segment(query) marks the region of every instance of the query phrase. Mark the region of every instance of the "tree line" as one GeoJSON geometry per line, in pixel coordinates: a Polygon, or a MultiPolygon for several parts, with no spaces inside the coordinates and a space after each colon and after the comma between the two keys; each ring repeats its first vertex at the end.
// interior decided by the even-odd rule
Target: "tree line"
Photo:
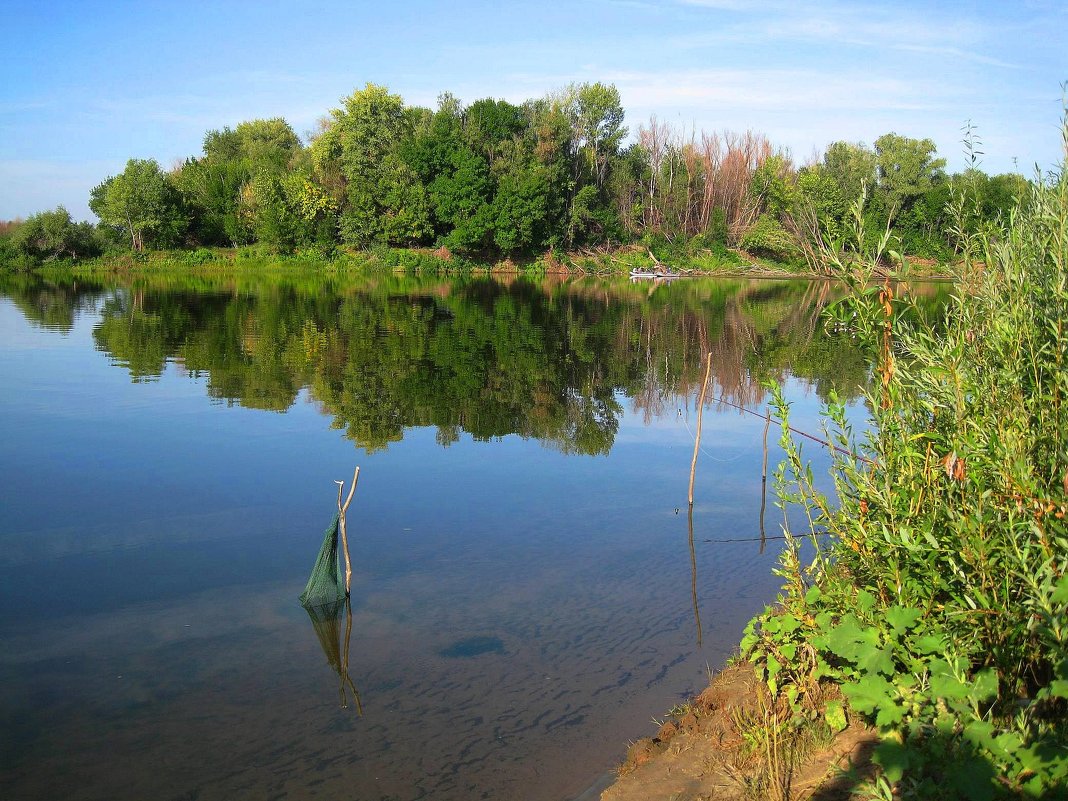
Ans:
{"type": "Polygon", "coordinates": [[[78,223],[62,207],[0,226],[0,262],[19,265],[97,255],[107,251],[260,245],[277,254],[307,249],[328,255],[337,248],[432,247],[485,260],[637,242],[672,253],[733,247],[780,262],[801,262],[821,243],[841,236],[860,197],[873,231],[891,224],[906,253],[941,260],[952,258],[961,237],[1006,214],[1029,185],[1019,174],[988,176],[977,168],[977,151],[965,172],[949,175],[932,141],[886,133],[869,146],[841,141],[830,144],[821,157],[799,167],[789,153],[759,133],[685,131],[653,118],[629,137],[618,90],[613,85],[586,82],[518,105],[488,97],[466,105],[450,94],[440,95],[436,110],[408,105],[385,87],[369,84],[343,99],[303,141],[283,118],[259,119],[205,133],[202,152],[165,171],[155,160],[129,159],[124,170],[93,188],[89,204],[100,224],[78,223]],[[946,211],[951,198],[968,196],[970,231],[953,230],[946,211]]]}

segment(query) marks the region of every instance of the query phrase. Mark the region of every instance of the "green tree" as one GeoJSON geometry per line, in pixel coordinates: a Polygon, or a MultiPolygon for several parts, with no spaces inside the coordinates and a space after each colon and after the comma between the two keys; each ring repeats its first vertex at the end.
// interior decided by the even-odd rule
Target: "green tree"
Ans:
{"type": "Polygon", "coordinates": [[[765,158],[754,172],[750,185],[750,193],[754,200],[755,207],[778,219],[794,210],[800,196],[792,163],[788,158],[780,153],[765,158]]]}
{"type": "Polygon", "coordinates": [[[819,234],[833,240],[838,239],[843,234],[843,223],[849,212],[849,206],[842,194],[839,184],[824,166],[817,164],[799,170],[797,178],[797,187],[803,202],[811,211],[818,229],[819,234]]]}
{"type": "Polygon", "coordinates": [[[189,159],[172,174],[172,181],[182,196],[184,203],[190,214],[190,231],[195,240],[203,244],[237,245],[249,242],[249,232],[238,214],[238,205],[242,189],[250,177],[247,164],[240,160],[220,160],[214,156],[197,159],[189,159]]]}
{"type": "Polygon", "coordinates": [[[292,172],[278,177],[265,171],[256,174],[241,190],[240,213],[243,222],[260,242],[285,250],[308,244],[327,244],[332,241],[336,222],[336,207],[332,199],[304,172],[292,172]]]}
{"type": "Polygon", "coordinates": [[[931,139],[918,140],[888,132],[875,141],[878,192],[883,198],[890,217],[894,218],[927,192],[936,183],[944,180],[945,159],[935,159],[936,147],[931,139]]]}
{"type": "Polygon", "coordinates": [[[829,177],[837,184],[842,201],[847,207],[852,205],[860,196],[866,186],[869,191],[875,186],[877,158],[875,153],[863,144],[838,141],[828,146],[823,156],[823,167],[829,177]]]}
{"type": "Polygon", "coordinates": [[[200,243],[237,245],[248,241],[252,233],[245,224],[239,211],[239,203],[244,185],[257,175],[282,176],[301,158],[303,149],[299,139],[289,124],[282,117],[241,122],[235,129],[210,130],[204,137],[202,157],[189,160],[172,174],[172,180],[180,192],[190,215],[190,232],[200,243]]]}
{"type": "Polygon", "coordinates": [[[625,116],[618,90],[614,85],[605,85],[598,82],[580,86],[577,93],[578,115],[578,147],[588,152],[597,186],[602,187],[606,180],[610,159],[618,154],[620,146],[628,131],[622,124],[625,116]]]}
{"type": "Polygon", "coordinates": [[[341,175],[344,194],[340,217],[341,237],[349,244],[365,246],[378,242],[390,244],[413,244],[428,237],[432,231],[429,202],[426,191],[414,170],[405,163],[401,155],[406,144],[413,136],[413,116],[406,113],[402,97],[388,93],[386,88],[369,83],[343,100],[343,108],[331,110],[331,117],[312,145],[312,162],[320,173],[341,175]]]}
{"type": "Polygon", "coordinates": [[[123,172],[106,180],[92,190],[89,206],[103,223],[129,236],[132,248],[139,252],[143,251],[147,242],[157,246],[167,246],[176,243],[186,230],[188,220],[183,210],[179,194],[167,180],[155,160],[130,159],[123,172]]]}
{"type": "Polygon", "coordinates": [[[49,261],[67,257],[74,259],[98,254],[100,250],[92,225],[86,222],[76,223],[64,207],[60,206],[54,210],[40,212],[29,217],[11,236],[11,245],[20,252],[38,261],[49,261]]]}

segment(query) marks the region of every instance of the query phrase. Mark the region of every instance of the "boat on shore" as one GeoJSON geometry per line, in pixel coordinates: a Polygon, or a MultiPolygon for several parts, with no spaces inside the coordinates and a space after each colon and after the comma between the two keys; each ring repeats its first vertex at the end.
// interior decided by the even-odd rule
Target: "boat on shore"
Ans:
{"type": "Polygon", "coordinates": [[[653,269],[633,268],[630,272],[630,279],[635,280],[662,279],[673,279],[680,278],[681,274],[662,267],[658,267],[653,269]]]}

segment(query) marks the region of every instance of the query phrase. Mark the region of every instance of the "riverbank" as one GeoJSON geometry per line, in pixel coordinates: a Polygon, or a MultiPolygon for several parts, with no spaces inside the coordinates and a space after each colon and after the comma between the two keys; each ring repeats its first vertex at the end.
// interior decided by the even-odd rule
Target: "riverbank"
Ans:
{"type": "MultiPolygon", "coordinates": [[[[164,272],[287,272],[297,270],[315,270],[329,275],[363,271],[413,271],[443,274],[514,274],[586,277],[628,277],[632,270],[663,266],[683,276],[829,279],[835,276],[800,262],[783,263],[762,259],[740,250],[723,248],[685,251],[660,257],[641,245],[568,252],[549,251],[537,257],[483,261],[459,256],[444,248],[380,248],[369,250],[336,249],[329,252],[314,248],[285,254],[260,246],[116,253],[89,259],[44,263],[32,269],[45,272],[72,271],[86,276],[164,272]]],[[[907,270],[889,269],[896,276],[936,280],[948,278],[948,268],[935,262],[910,260],[907,270]]]]}
{"type": "Polygon", "coordinates": [[[848,797],[850,790],[874,774],[871,753],[878,735],[861,722],[853,722],[840,732],[812,732],[802,741],[776,740],[772,721],[783,722],[783,710],[769,709],[769,698],[752,664],[740,661],[714,676],[705,690],[664,719],[656,733],[632,743],[613,783],[597,796],[603,801],[737,801],[765,797],[803,801],[814,798],[824,801],[848,797]]]}

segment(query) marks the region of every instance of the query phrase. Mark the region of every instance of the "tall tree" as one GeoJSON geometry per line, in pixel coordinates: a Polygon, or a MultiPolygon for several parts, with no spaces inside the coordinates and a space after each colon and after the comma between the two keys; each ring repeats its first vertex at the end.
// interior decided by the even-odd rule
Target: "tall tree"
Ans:
{"type": "Polygon", "coordinates": [[[168,181],[155,160],[130,159],[123,172],[106,180],[92,190],[89,206],[105,225],[111,226],[129,236],[132,248],[139,252],[144,250],[147,241],[156,246],[170,246],[180,239],[187,226],[187,218],[183,211],[179,194],[168,181]]]}
{"type": "Polygon", "coordinates": [[[280,117],[242,122],[234,129],[211,130],[204,137],[202,157],[188,160],[172,174],[172,180],[182,195],[191,217],[191,233],[201,243],[238,245],[246,242],[252,235],[239,212],[239,203],[244,186],[256,175],[283,176],[303,154],[303,147],[289,123],[280,117]]]}
{"type": "Polygon", "coordinates": [[[431,229],[427,192],[415,172],[401,157],[402,146],[413,136],[413,117],[406,113],[402,97],[390,94],[386,88],[369,83],[343,100],[343,108],[332,110],[330,119],[312,144],[312,160],[318,172],[326,174],[338,174],[343,178],[344,196],[340,219],[341,236],[349,244],[365,246],[378,242],[393,244],[413,244],[429,236],[431,229]]]}
{"type": "Polygon", "coordinates": [[[875,141],[878,191],[885,201],[890,216],[894,217],[931,189],[933,184],[944,179],[943,169],[946,163],[944,159],[935,159],[936,147],[931,139],[918,140],[888,132],[875,141]]]}
{"type": "Polygon", "coordinates": [[[875,153],[863,144],[838,141],[828,146],[823,157],[823,168],[826,173],[837,184],[842,201],[848,206],[852,205],[860,196],[865,187],[871,192],[875,184],[877,158],[875,153]]]}

